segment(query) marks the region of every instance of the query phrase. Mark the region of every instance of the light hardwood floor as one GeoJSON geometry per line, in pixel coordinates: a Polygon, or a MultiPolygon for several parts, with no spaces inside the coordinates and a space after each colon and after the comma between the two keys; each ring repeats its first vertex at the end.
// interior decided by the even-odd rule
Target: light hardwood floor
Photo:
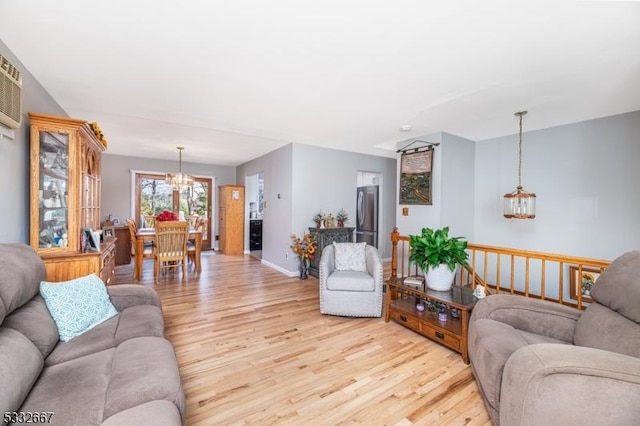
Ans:
{"type": "MultiPolygon", "coordinates": [[[[318,280],[312,277],[305,281],[285,276],[249,256],[227,256],[208,252],[203,255],[202,272],[196,277],[191,267],[187,281],[181,281],[181,274],[163,276],[158,284],[154,284],[152,260],[145,260],[141,284],[154,287],[162,299],[166,328],[165,334],[175,347],[187,400],[188,425],[252,424],[257,425],[287,424],[302,425],[491,425],[469,367],[462,362],[460,355],[393,322],[385,323],[382,318],[365,319],[324,316],[319,313],[318,280]]],[[[132,282],[132,265],[117,267],[115,284],[132,282]]]]}

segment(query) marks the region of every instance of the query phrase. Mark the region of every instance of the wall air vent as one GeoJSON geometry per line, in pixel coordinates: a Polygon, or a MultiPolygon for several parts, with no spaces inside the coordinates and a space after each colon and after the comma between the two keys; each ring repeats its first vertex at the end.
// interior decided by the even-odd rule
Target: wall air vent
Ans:
{"type": "Polygon", "coordinates": [[[6,58],[0,55],[0,123],[12,129],[17,129],[20,125],[22,114],[22,80],[20,71],[15,68],[6,58]]]}

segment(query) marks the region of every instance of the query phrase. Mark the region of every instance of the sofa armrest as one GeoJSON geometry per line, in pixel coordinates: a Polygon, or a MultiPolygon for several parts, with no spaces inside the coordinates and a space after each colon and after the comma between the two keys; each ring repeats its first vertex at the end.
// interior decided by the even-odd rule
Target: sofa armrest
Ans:
{"type": "Polygon", "coordinates": [[[383,268],[383,264],[376,248],[372,246],[366,245],[366,262],[367,270],[368,274],[374,278],[375,286],[376,291],[382,291],[384,280],[383,268]]]}
{"type": "Polygon", "coordinates": [[[326,283],[327,279],[331,273],[335,270],[335,266],[334,249],[333,245],[326,245],[322,252],[321,257],[319,264],[319,282],[321,288],[326,288],[326,283]]]}
{"type": "Polygon", "coordinates": [[[122,311],[127,308],[138,305],[154,305],[160,308],[162,308],[158,293],[152,288],[134,284],[123,284],[119,285],[108,286],[107,289],[112,303],[118,311],[122,311]]]}
{"type": "Polygon", "coordinates": [[[500,408],[500,423],[506,425],[590,424],[609,425],[636,424],[640,416],[640,359],[616,353],[585,347],[554,344],[535,344],[518,349],[509,359],[505,365],[502,381],[500,408]]]}
{"type": "Polygon", "coordinates": [[[504,294],[488,295],[476,303],[471,316],[471,321],[486,318],[505,323],[519,330],[553,338],[572,344],[576,324],[582,313],[580,310],[556,303],[517,295],[504,294]]]}

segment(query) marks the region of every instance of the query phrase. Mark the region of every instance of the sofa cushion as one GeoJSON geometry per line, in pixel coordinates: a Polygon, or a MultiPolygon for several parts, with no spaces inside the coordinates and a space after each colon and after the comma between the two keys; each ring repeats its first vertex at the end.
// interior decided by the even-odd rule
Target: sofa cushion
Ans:
{"type": "Polygon", "coordinates": [[[179,411],[175,404],[165,400],[158,400],[142,404],[115,414],[104,421],[101,426],[121,426],[142,425],[165,426],[171,426],[183,424],[183,420],[179,411]]]}
{"type": "Polygon", "coordinates": [[[113,348],[127,340],[138,337],[151,336],[162,337],[164,328],[163,316],[159,307],[152,305],[140,305],[127,308],[118,315],[100,324],[68,342],[60,342],[45,361],[46,366],[56,364],[107,349],[113,348]]]}
{"type": "Polygon", "coordinates": [[[366,291],[374,291],[375,287],[375,278],[364,272],[346,271],[341,271],[337,270],[331,273],[327,279],[326,288],[333,291],[357,291],[361,292],[366,291]]]}
{"type": "Polygon", "coordinates": [[[46,358],[54,348],[59,341],[59,335],[57,327],[46,306],[44,301],[40,295],[36,295],[33,299],[14,312],[5,319],[3,326],[14,329],[27,337],[40,351],[43,357],[46,358]]]}
{"type": "Polygon", "coordinates": [[[26,303],[34,296],[38,294],[40,282],[45,278],[46,273],[43,262],[31,247],[23,244],[0,244],[0,270],[2,273],[0,276],[0,324],[6,316],[26,303]]]}
{"type": "Polygon", "coordinates": [[[43,360],[39,350],[29,339],[15,330],[1,326],[0,331],[0,375],[1,380],[0,387],[0,413],[17,411],[24,401],[42,370],[43,360]]]}
{"type": "Polygon", "coordinates": [[[334,243],[335,269],[341,271],[358,271],[363,272],[367,271],[366,264],[366,242],[358,243],[334,243]]]}
{"type": "Polygon", "coordinates": [[[185,403],[176,359],[171,345],[165,338],[151,337],[143,337],[129,340],[116,347],[45,368],[23,405],[19,411],[54,411],[51,425],[101,425],[104,420],[121,412],[155,400],[166,400],[177,406],[182,416],[185,412],[185,403]]]}
{"type": "Polygon", "coordinates": [[[51,314],[58,328],[61,341],[68,341],[112,317],[117,315],[117,311],[110,301],[104,282],[94,274],[64,282],[55,283],[41,282],[40,291],[51,314]]]}
{"type": "Polygon", "coordinates": [[[44,412],[54,412],[49,425],[80,425],[87,426],[100,425],[103,419],[105,395],[110,380],[113,361],[116,350],[115,348],[45,368],[19,411],[44,412]]]}
{"type": "Polygon", "coordinates": [[[612,310],[595,302],[586,309],[577,323],[574,338],[574,345],[596,348],[640,358],[640,328],[638,324],[612,310]]]}
{"type": "Polygon", "coordinates": [[[599,277],[593,287],[591,294],[593,298],[599,303],[619,313],[627,318],[640,324],[640,251],[632,251],[624,254],[614,260],[611,264],[599,277]]]}
{"type": "Polygon", "coordinates": [[[165,338],[149,337],[142,337],[126,341],[117,347],[113,362],[109,384],[105,399],[104,417],[107,418],[117,413],[147,402],[158,400],[166,400],[175,404],[183,416],[186,411],[186,407],[176,358],[171,344],[165,338]]]}

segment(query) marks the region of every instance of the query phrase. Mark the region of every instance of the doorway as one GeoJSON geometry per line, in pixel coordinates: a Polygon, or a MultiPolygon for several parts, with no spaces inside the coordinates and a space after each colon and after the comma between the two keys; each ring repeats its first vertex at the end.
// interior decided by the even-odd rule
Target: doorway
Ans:
{"type": "Polygon", "coordinates": [[[263,199],[264,195],[264,172],[245,177],[245,210],[246,214],[245,221],[246,225],[245,228],[247,237],[245,240],[245,247],[249,247],[249,254],[256,259],[262,259],[263,235],[263,211],[264,203],[263,199]]]}
{"type": "Polygon", "coordinates": [[[192,186],[182,191],[173,191],[170,185],[165,182],[164,174],[142,173],[135,173],[135,214],[136,222],[142,227],[152,225],[152,218],[163,211],[167,210],[178,212],[184,219],[194,223],[200,218],[205,219],[203,223],[202,250],[208,250],[212,248],[211,232],[212,228],[212,178],[196,177],[192,186]]]}

